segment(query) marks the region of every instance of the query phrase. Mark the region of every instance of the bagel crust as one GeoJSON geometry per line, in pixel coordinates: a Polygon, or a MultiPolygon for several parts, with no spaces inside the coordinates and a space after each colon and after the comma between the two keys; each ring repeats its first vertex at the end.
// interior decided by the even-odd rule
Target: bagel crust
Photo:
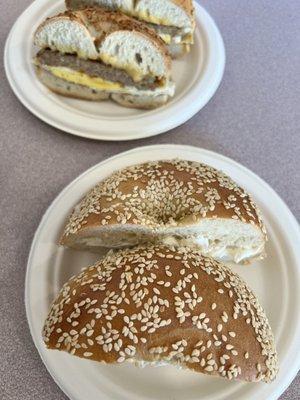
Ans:
{"type": "Polygon", "coordinates": [[[189,50],[189,46],[183,46],[183,44],[193,44],[193,34],[195,27],[195,21],[193,0],[168,0],[164,1],[156,0],[142,0],[137,2],[129,0],[66,0],[66,7],[70,10],[81,10],[90,7],[98,7],[113,10],[119,10],[124,13],[143,22],[150,27],[155,29],[158,34],[165,43],[172,46],[167,47],[173,59],[180,55],[179,48],[175,53],[169,50],[176,50],[175,44],[182,46],[182,55],[189,50]],[[178,28],[175,34],[174,28],[178,28]]]}
{"type": "MultiPolygon", "coordinates": [[[[65,1],[67,9],[74,10],[90,7],[91,6],[95,7],[96,6],[100,7],[98,6],[97,1],[91,0],[67,0],[65,1]]],[[[194,10],[193,1],[191,0],[171,0],[173,3],[183,10],[192,21],[193,25],[194,23],[194,10]]],[[[119,7],[123,12],[127,12],[128,14],[133,16],[134,14],[134,5],[132,9],[130,6],[128,10],[124,8],[119,7]]],[[[106,6],[103,1],[103,4],[99,6],[104,8],[108,6],[109,9],[113,7],[112,4],[110,6],[106,1],[106,6]]],[[[116,7],[116,5],[113,6],[116,7]]]]}
{"type": "MultiPolygon", "coordinates": [[[[76,247],[77,240],[82,237],[95,237],[116,228],[120,231],[134,229],[139,230],[136,244],[146,241],[156,241],[158,234],[166,234],[171,231],[177,235],[187,236],[185,229],[197,231],[197,227],[204,221],[214,224],[219,221],[245,226],[254,230],[259,237],[259,246],[263,249],[266,238],[266,231],[258,209],[251,197],[228,176],[222,172],[202,163],[180,160],[150,162],[129,167],[116,172],[93,188],[75,208],[66,224],[60,243],[64,245],[76,247]],[[143,235],[142,229],[147,230],[147,235],[143,235]]],[[[113,245],[111,237],[111,246],[107,242],[103,247],[122,247],[113,245]]]]}
{"type": "Polygon", "coordinates": [[[178,248],[154,245],[111,252],[103,259],[69,280],[64,286],[52,306],[43,328],[43,338],[48,348],[66,351],[77,356],[106,363],[122,363],[126,361],[132,361],[139,365],[148,364],[173,364],[206,374],[241,380],[270,382],[275,378],[278,368],[277,356],[272,332],[265,314],[253,292],[237,275],[224,265],[210,258],[204,256],[198,251],[186,247],[178,248]]]}
{"type": "MultiPolygon", "coordinates": [[[[153,45],[161,56],[164,64],[165,75],[169,75],[171,68],[171,59],[163,41],[153,30],[143,23],[118,11],[106,10],[100,7],[89,7],[80,10],[70,11],[68,10],[53,17],[47,18],[37,29],[34,36],[35,44],[41,48],[45,48],[49,47],[49,43],[45,42],[41,37],[41,33],[48,27],[59,21],[73,22],[85,32],[85,40],[90,39],[90,45],[92,48],[90,54],[86,54],[81,58],[99,59],[99,48],[106,37],[116,32],[128,31],[133,33],[138,37],[142,37],[149,41],[149,44],[153,45]]],[[[62,50],[57,49],[52,46],[54,50],[62,50]]]]}
{"type": "Polygon", "coordinates": [[[175,4],[184,10],[194,23],[194,12],[195,14],[194,8],[193,1],[191,0],[172,0],[175,4]]]}

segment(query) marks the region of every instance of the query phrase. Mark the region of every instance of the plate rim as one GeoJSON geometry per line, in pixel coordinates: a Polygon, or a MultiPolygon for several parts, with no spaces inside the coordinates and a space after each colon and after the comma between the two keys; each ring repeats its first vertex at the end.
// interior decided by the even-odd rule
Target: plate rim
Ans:
{"type": "MultiPolygon", "coordinates": [[[[163,110],[160,108],[151,111],[165,113],[157,120],[152,123],[153,118],[161,116],[155,114],[146,116],[147,120],[145,122],[148,127],[146,133],[142,133],[143,129],[135,126],[134,115],[130,121],[134,127],[126,128],[126,123],[124,130],[120,133],[120,127],[115,126],[110,128],[97,128],[101,130],[97,132],[82,129],[82,127],[74,127],[61,121],[55,121],[52,117],[42,113],[35,106],[31,104],[29,97],[20,90],[9,67],[9,59],[10,43],[15,29],[17,29],[23,21],[24,15],[36,6],[38,0],[36,0],[28,6],[15,21],[6,39],[4,50],[4,67],[7,79],[12,90],[18,99],[23,105],[27,109],[40,120],[57,129],[63,132],[89,139],[109,141],[119,141],[134,140],[159,135],[177,127],[183,124],[191,118],[204,107],[211,100],[218,88],[222,80],[224,74],[226,58],[224,43],[220,32],[214,20],[206,10],[195,1],[196,19],[201,15],[201,19],[206,24],[201,23],[202,29],[204,26],[206,34],[210,29],[215,37],[211,42],[211,35],[206,35],[209,45],[214,44],[208,48],[214,50],[210,52],[208,60],[212,58],[212,55],[217,57],[218,61],[209,82],[209,87],[202,97],[198,95],[199,101],[190,101],[187,106],[187,98],[196,99],[198,93],[196,85],[192,88],[180,99],[168,109],[163,110]],[[183,106],[185,113],[176,113],[176,119],[174,116],[174,110],[183,106]],[[169,118],[171,114],[173,117],[169,118]]],[[[94,124],[99,124],[105,120],[100,118],[94,124]]],[[[205,72],[205,78],[210,70],[205,72]]],[[[44,0],[45,3],[50,0],[44,0]]]]}
{"type": "MultiPolygon", "coordinates": [[[[30,307],[29,292],[29,287],[30,271],[35,248],[38,241],[39,234],[52,210],[69,189],[85,176],[100,166],[117,158],[125,156],[136,152],[145,150],[170,148],[194,151],[211,156],[215,157],[236,167],[259,181],[266,189],[272,193],[281,204],[285,215],[288,219],[288,223],[293,230],[296,238],[300,239],[300,228],[296,218],[292,213],[287,205],[272,187],[255,173],[243,165],[231,158],[210,150],[194,146],[171,144],[161,144],[156,145],[141,146],[119,153],[107,158],[85,170],[63,188],[52,201],[44,213],[36,230],[30,248],[26,269],[24,297],[26,316],[28,324],[33,342],[46,368],[55,382],[64,393],[72,400],[82,400],[70,393],[68,389],[64,387],[64,383],[56,376],[56,372],[52,370],[52,366],[48,365],[46,359],[38,346],[39,342],[35,338],[30,307]]],[[[288,387],[300,369],[300,358],[293,358],[294,364],[291,370],[285,373],[285,378],[279,387],[278,385],[267,399],[271,400],[276,400],[288,387]]],[[[300,318],[293,336],[293,345],[296,343],[300,344],[300,318]]],[[[296,257],[300,259],[300,248],[290,244],[296,257]]]]}

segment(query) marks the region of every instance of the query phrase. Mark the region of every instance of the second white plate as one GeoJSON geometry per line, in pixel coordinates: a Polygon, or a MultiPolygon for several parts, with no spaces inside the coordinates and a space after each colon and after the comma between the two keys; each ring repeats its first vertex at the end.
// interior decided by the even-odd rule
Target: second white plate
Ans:
{"type": "Polygon", "coordinates": [[[241,165],[216,153],[201,149],[185,146],[162,145],[138,148],[118,155],[102,162],[85,172],[64,189],[48,209],[35,236],[28,261],[25,299],[28,320],[34,342],[47,368],[62,390],[73,400],[210,400],[276,400],[291,381],[299,368],[300,328],[299,306],[300,302],[300,256],[299,247],[300,239],[299,226],[285,204],[273,190],[257,176],[241,165]],[[132,365],[110,366],[70,356],[66,353],[46,349],[41,336],[42,327],[52,301],[68,278],[82,268],[94,262],[99,257],[90,253],[64,249],[57,246],[57,240],[61,232],[65,219],[73,207],[91,187],[118,169],[148,160],[171,159],[175,157],[204,162],[227,173],[253,195],[263,213],[269,236],[267,247],[268,258],[251,266],[233,266],[234,270],[240,274],[254,290],[267,314],[274,332],[280,361],[280,371],[277,379],[271,384],[234,382],[168,367],[138,369],[132,365]]]}
{"type": "Polygon", "coordinates": [[[152,136],[169,130],[187,121],[207,103],[216,91],[222,78],[225,64],[225,53],[222,38],[213,20],[202,7],[195,3],[196,19],[195,43],[190,54],[179,60],[173,62],[172,75],[176,85],[176,94],[166,105],[155,110],[147,111],[124,108],[110,101],[92,102],[71,99],[52,93],[37,80],[32,64],[32,58],[37,50],[32,44],[33,34],[40,23],[46,18],[64,10],[64,0],[35,0],[18,19],[12,29],[6,43],[4,58],[7,77],[14,92],[23,105],[39,118],[49,124],[66,132],[83,137],[101,140],[129,140],[152,136]]]}

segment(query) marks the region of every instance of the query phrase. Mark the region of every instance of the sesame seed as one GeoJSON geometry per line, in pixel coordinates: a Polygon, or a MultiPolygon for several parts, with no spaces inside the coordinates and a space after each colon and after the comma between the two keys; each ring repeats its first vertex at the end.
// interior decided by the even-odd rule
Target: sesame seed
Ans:
{"type": "Polygon", "coordinates": [[[210,365],[214,365],[215,364],[215,360],[211,359],[207,361],[207,364],[210,365]]]}
{"type": "MultiPolygon", "coordinates": [[[[241,332],[240,326],[253,330],[253,335],[249,342],[249,349],[255,341],[260,343],[262,354],[266,360],[263,367],[264,375],[258,370],[260,379],[265,375],[269,381],[276,368],[276,356],[270,354],[273,344],[265,317],[256,300],[235,274],[213,260],[200,257],[198,250],[161,246],[148,244],[144,247],[123,249],[121,253],[116,250],[112,251],[94,266],[82,271],[71,284],[66,285],[58,302],[51,309],[51,316],[44,330],[43,335],[45,341],[54,340],[53,346],[71,352],[75,349],[81,349],[75,355],[92,353],[94,344],[105,352],[115,352],[119,363],[133,356],[134,349],[128,346],[147,342],[146,336],[154,334],[151,340],[182,324],[183,329],[192,322],[196,334],[206,339],[195,344],[180,340],[176,349],[157,348],[155,354],[164,354],[164,358],[189,363],[198,363],[209,372],[216,371],[232,379],[240,375],[240,366],[230,363],[238,353],[230,342],[241,332]],[[220,282],[232,300],[227,299],[226,311],[217,312],[212,319],[209,310],[217,309],[217,304],[208,302],[199,282],[203,282],[203,278],[209,289],[209,280],[220,282]],[[57,332],[59,325],[69,326],[67,332],[57,332]],[[164,266],[168,258],[173,259],[172,266],[164,266]],[[221,355],[222,344],[230,355],[221,355]],[[227,366],[222,369],[226,362],[226,357],[231,358],[227,366]],[[243,316],[236,323],[237,316],[243,316]],[[212,352],[206,356],[210,348],[212,352]],[[78,289],[73,291],[75,284],[78,289]],[[163,256],[158,258],[158,252],[163,256]],[[215,362],[220,359],[220,365],[215,362]]],[[[109,196],[112,200],[98,205],[98,210],[105,207],[113,217],[113,211],[108,210],[116,204],[130,203],[130,193],[121,193],[125,181],[120,186],[116,185],[109,196]]],[[[165,226],[176,224],[176,219],[172,222],[169,216],[174,214],[173,208],[169,210],[166,203],[165,226]]],[[[146,176],[143,188],[144,197],[143,206],[147,211],[149,194],[144,188],[148,181],[146,176]]],[[[156,215],[150,214],[143,216],[145,223],[155,224],[156,215]]],[[[126,211],[118,209],[119,223],[127,221],[126,211]]],[[[179,206],[183,195],[180,184],[177,189],[179,206]]],[[[210,198],[206,205],[206,212],[209,217],[209,207],[215,206],[210,198]]],[[[138,188],[136,193],[139,198],[139,178],[137,173],[135,183],[138,188]]],[[[140,220],[138,215],[133,215],[138,225],[140,220]]],[[[164,174],[166,180],[172,179],[169,174],[164,174]]],[[[116,222],[117,213],[110,221],[116,222]]],[[[219,288],[219,294],[225,293],[224,289],[219,288]]],[[[108,221],[102,214],[98,218],[108,221]]],[[[154,179],[151,184],[157,189],[154,179]]],[[[183,208],[180,214],[185,217],[183,208]]],[[[187,204],[189,209],[194,205],[187,204]]],[[[172,186],[168,180],[168,187],[172,186]]],[[[229,204],[235,200],[228,200],[229,204]]],[[[218,303],[218,310],[222,309],[218,303]]]]}
{"type": "Polygon", "coordinates": [[[261,365],[258,363],[257,362],[256,368],[258,372],[261,372],[261,365]]]}

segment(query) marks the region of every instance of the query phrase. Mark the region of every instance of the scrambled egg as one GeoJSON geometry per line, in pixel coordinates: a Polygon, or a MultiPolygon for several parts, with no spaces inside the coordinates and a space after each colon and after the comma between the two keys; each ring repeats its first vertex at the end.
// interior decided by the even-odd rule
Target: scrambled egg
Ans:
{"type": "Polygon", "coordinates": [[[142,10],[138,10],[136,13],[138,17],[144,20],[155,24],[162,25],[171,25],[171,23],[169,20],[162,18],[157,17],[153,15],[149,15],[149,13],[142,10]]]}
{"type": "Polygon", "coordinates": [[[170,35],[169,34],[159,33],[159,35],[164,42],[168,44],[170,44],[172,39],[170,35]]]}
{"type": "Polygon", "coordinates": [[[61,67],[49,67],[47,68],[54,76],[58,76],[57,77],[73,83],[83,85],[92,88],[103,90],[118,90],[123,88],[121,84],[105,80],[99,77],[91,77],[81,72],[75,71],[67,68],[61,67]]]}

